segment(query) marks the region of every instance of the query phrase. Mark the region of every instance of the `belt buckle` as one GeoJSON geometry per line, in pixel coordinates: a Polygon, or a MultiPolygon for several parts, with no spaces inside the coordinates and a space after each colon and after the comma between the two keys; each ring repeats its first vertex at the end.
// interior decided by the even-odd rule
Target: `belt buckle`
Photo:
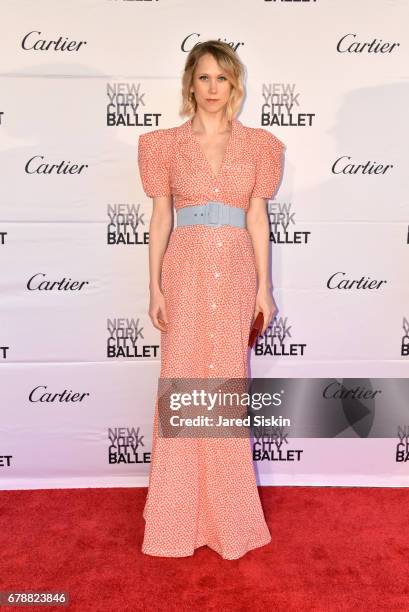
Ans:
{"type": "Polygon", "coordinates": [[[209,201],[208,204],[208,223],[211,225],[220,225],[219,221],[220,217],[220,206],[218,202],[214,201],[209,201]]]}

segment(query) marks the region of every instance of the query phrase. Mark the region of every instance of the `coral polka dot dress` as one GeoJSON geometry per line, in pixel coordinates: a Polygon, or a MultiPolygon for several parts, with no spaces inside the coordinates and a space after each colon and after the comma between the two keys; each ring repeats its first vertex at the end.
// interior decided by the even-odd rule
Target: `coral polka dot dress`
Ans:
{"type": "MultiPolygon", "coordinates": [[[[177,226],[172,230],[162,264],[161,284],[168,315],[168,330],[161,333],[161,378],[248,378],[248,339],[254,311],[257,287],[255,258],[251,238],[247,229],[230,226],[213,227],[204,225],[177,226]]],[[[167,557],[192,556],[196,548],[207,545],[225,559],[238,559],[251,549],[266,545],[272,540],[261,505],[254,471],[249,437],[190,438],[164,437],[158,434],[158,398],[155,405],[149,487],[144,509],[145,528],[142,550],[145,554],[167,557]]],[[[250,197],[270,198],[274,195],[281,176],[283,143],[266,129],[246,127],[235,117],[219,174],[215,175],[193,130],[192,118],[177,127],[153,130],[139,135],[138,164],[144,193],[152,198],[171,194],[175,209],[216,200],[248,211],[250,197]]]]}

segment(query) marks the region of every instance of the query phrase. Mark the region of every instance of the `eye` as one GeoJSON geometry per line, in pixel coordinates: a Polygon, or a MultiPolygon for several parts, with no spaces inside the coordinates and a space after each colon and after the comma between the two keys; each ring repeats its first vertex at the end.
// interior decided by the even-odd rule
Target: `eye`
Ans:
{"type": "MultiPolygon", "coordinates": [[[[207,75],[201,75],[199,78],[199,80],[203,80],[208,78],[207,75]]],[[[217,78],[225,81],[228,79],[225,76],[221,75],[217,78]]]]}

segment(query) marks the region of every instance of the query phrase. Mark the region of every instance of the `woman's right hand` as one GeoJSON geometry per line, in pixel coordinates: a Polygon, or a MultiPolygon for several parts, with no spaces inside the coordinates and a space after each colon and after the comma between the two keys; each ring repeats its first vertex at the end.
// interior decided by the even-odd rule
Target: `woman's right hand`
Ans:
{"type": "Polygon", "coordinates": [[[167,316],[165,300],[164,296],[161,290],[158,288],[150,291],[150,296],[149,315],[155,328],[166,333],[167,329],[168,320],[167,316]]]}

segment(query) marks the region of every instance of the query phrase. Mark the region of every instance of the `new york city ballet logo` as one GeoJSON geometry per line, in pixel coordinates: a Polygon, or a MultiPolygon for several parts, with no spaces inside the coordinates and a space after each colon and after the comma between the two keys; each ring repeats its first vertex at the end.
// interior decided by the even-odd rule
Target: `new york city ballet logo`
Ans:
{"type": "Polygon", "coordinates": [[[5,455],[0,455],[0,468],[11,468],[12,466],[12,459],[14,458],[13,455],[3,454],[5,455]]]}
{"type": "Polygon", "coordinates": [[[109,442],[108,455],[108,464],[148,464],[151,460],[151,452],[146,450],[144,436],[141,432],[140,427],[113,427],[108,429],[108,438],[109,442]]]}
{"type": "Polygon", "coordinates": [[[276,426],[271,428],[264,426],[254,426],[253,429],[254,438],[252,444],[252,452],[253,460],[259,462],[289,462],[300,462],[303,454],[304,450],[299,448],[295,449],[291,447],[288,438],[289,432],[284,427],[276,426]]]}
{"type": "Polygon", "coordinates": [[[405,463],[409,461],[409,425],[399,425],[398,428],[398,442],[396,448],[396,452],[395,459],[397,463],[405,463]]]}
{"type": "Polygon", "coordinates": [[[312,232],[300,229],[296,229],[295,211],[292,210],[292,204],[284,204],[273,201],[269,201],[268,206],[268,214],[270,225],[270,241],[275,244],[308,244],[311,233],[312,232]]]}
{"type": "Polygon", "coordinates": [[[292,326],[289,321],[288,317],[276,317],[270,324],[265,331],[263,336],[258,336],[254,350],[256,356],[297,357],[304,356],[308,344],[300,342],[295,342],[292,336],[292,326]]]}
{"type": "Polygon", "coordinates": [[[277,83],[267,82],[262,84],[261,93],[261,109],[260,111],[262,127],[282,126],[305,126],[309,127],[312,126],[316,115],[314,112],[302,111],[300,98],[301,94],[295,83],[277,83]]]}
{"type": "Polygon", "coordinates": [[[130,245],[137,246],[149,244],[149,233],[146,229],[145,217],[145,213],[141,211],[141,207],[129,204],[115,204],[113,205],[108,205],[107,210],[108,221],[107,230],[107,244],[114,245],[130,245]]]}
{"type": "Polygon", "coordinates": [[[107,358],[129,358],[140,359],[157,358],[159,353],[159,345],[151,344],[145,344],[143,331],[144,327],[142,326],[139,318],[108,318],[107,323],[108,338],[107,341],[107,358]]]}
{"type": "MultiPolygon", "coordinates": [[[[304,450],[299,448],[292,448],[289,439],[290,431],[293,427],[293,412],[291,415],[290,405],[287,401],[286,397],[289,381],[285,381],[285,385],[281,388],[278,380],[271,381],[270,394],[273,399],[271,403],[262,404],[256,411],[249,409],[252,419],[252,453],[253,461],[262,462],[300,462],[304,450]],[[275,411],[280,409],[280,415],[275,411]]],[[[261,398],[265,397],[270,384],[268,380],[253,379],[252,393],[261,398]]]]}
{"type": "Polygon", "coordinates": [[[401,342],[401,356],[408,356],[409,354],[409,323],[405,316],[403,319],[403,334],[401,342]]]}
{"type": "Polygon", "coordinates": [[[142,91],[141,84],[127,81],[120,81],[107,83],[106,88],[107,103],[106,116],[107,127],[111,127],[124,126],[133,128],[138,127],[146,127],[151,129],[159,127],[159,119],[163,115],[159,113],[148,112],[146,109],[145,92],[142,91]]]}

